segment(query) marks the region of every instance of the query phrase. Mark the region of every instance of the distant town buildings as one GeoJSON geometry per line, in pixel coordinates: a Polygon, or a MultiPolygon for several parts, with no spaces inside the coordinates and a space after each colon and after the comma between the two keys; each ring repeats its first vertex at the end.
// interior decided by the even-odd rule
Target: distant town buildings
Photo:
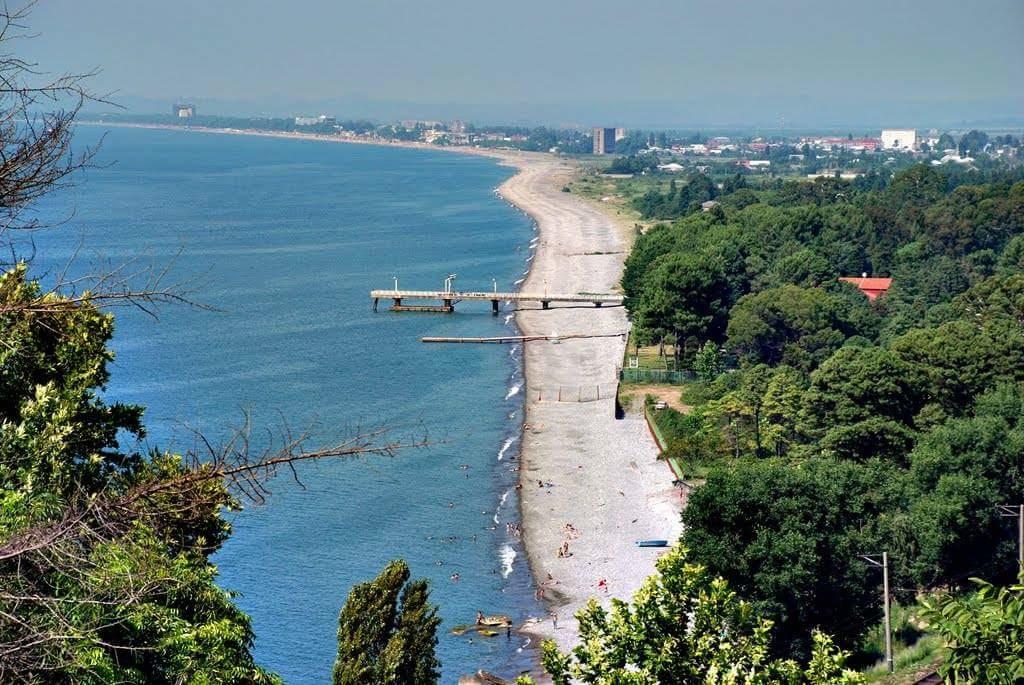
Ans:
{"type": "Polygon", "coordinates": [[[320,115],[315,117],[306,117],[298,116],[294,118],[295,126],[336,125],[336,117],[325,115],[320,115]]]}
{"type": "Polygon", "coordinates": [[[882,149],[893,150],[915,150],[917,147],[917,135],[915,129],[882,129],[881,136],[882,149]]]}
{"type": "Polygon", "coordinates": [[[182,104],[174,104],[172,110],[173,115],[179,118],[192,118],[196,116],[196,109],[195,105],[189,104],[182,104]]]}
{"type": "Polygon", "coordinates": [[[616,128],[611,128],[595,127],[593,130],[593,154],[597,155],[601,155],[614,153],[615,149],[616,135],[616,128]]]}
{"type": "Polygon", "coordinates": [[[627,133],[625,128],[619,127],[615,128],[614,141],[617,142],[625,138],[627,133]]]}

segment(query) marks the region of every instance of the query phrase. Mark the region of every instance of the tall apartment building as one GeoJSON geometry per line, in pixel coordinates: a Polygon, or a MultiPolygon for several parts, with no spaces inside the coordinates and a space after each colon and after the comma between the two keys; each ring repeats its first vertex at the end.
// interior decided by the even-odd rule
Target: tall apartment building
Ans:
{"type": "Polygon", "coordinates": [[[593,130],[593,154],[598,155],[609,154],[615,152],[616,132],[615,128],[594,127],[593,130]]]}
{"type": "Polygon", "coordinates": [[[917,147],[917,141],[916,130],[912,129],[882,129],[881,136],[881,142],[883,149],[908,150],[915,150],[917,147]]]}

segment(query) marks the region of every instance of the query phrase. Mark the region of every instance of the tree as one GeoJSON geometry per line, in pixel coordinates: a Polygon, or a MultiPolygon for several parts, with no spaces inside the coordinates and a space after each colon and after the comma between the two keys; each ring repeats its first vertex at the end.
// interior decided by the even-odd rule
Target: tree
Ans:
{"type": "Polygon", "coordinates": [[[691,337],[701,340],[720,341],[725,327],[727,308],[728,285],[720,261],[701,255],[669,254],[659,259],[652,267],[644,289],[638,300],[635,312],[636,324],[650,335],[672,334],[681,344],[691,337]]]}
{"type": "Polygon", "coordinates": [[[984,132],[973,129],[959,139],[958,149],[961,156],[976,155],[982,153],[988,142],[988,136],[984,132]]]}
{"type": "Polygon", "coordinates": [[[935,327],[911,330],[894,341],[891,346],[894,353],[904,361],[918,368],[927,380],[926,393],[951,416],[961,415],[972,406],[975,399],[1001,381],[1024,381],[1024,367],[1018,361],[1024,357],[1024,327],[1005,317],[994,317],[977,322],[960,319],[935,327]]]}
{"type": "Polygon", "coordinates": [[[354,586],[339,615],[338,653],[333,672],[333,684],[338,685],[403,685],[407,683],[428,684],[438,682],[440,662],[436,659],[437,629],[441,621],[434,606],[429,603],[429,593],[426,579],[409,582],[410,572],[404,561],[397,560],[388,564],[375,580],[354,586]]]}
{"type": "Polygon", "coordinates": [[[840,347],[847,336],[840,303],[821,288],[803,288],[793,285],[784,285],[777,288],[771,288],[742,297],[730,312],[728,326],[728,345],[748,361],[775,365],[783,363],[808,373],[840,347]]]}
{"type": "Polygon", "coordinates": [[[762,400],[762,413],[765,425],[763,432],[764,440],[776,456],[782,457],[797,443],[799,436],[797,428],[804,391],[804,378],[800,373],[791,367],[783,365],[775,368],[768,382],[762,400]]]}
{"type": "Polygon", "coordinates": [[[925,434],[909,456],[908,481],[914,495],[908,510],[917,534],[910,572],[918,584],[927,587],[943,584],[956,586],[971,574],[982,573],[989,577],[997,577],[1015,566],[1015,550],[992,503],[1019,502],[1024,495],[1024,464],[1019,456],[1024,453],[1024,388],[1007,383],[979,398],[973,416],[950,420],[925,434]]]}
{"type": "Polygon", "coordinates": [[[926,379],[921,371],[885,348],[871,347],[843,347],[811,374],[811,386],[804,399],[803,416],[803,431],[820,439],[823,447],[843,458],[856,458],[862,460],[875,456],[902,459],[913,443],[914,418],[925,402],[926,379]]]}
{"type": "Polygon", "coordinates": [[[836,649],[826,635],[815,633],[812,661],[805,671],[794,661],[772,659],[767,652],[772,622],[759,617],[752,606],[739,598],[724,579],[713,576],[705,566],[692,563],[685,548],[677,547],[657,561],[657,571],[634,596],[632,605],[615,599],[609,612],[592,600],[577,616],[580,624],[581,644],[565,655],[550,641],[543,644],[543,663],[556,685],[574,682],[607,685],[631,683],[649,685],[696,685],[736,683],[782,683],[851,684],[864,682],[859,674],[843,669],[846,654],[836,649]]]}
{"type": "Polygon", "coordinates": [[[938,670],[941,676],[949,682],[980,683],[1005,683],[1020,682],[1024,677],[1024,583],[999,588],[974,577],[978,589],[976,593],[963,596],[948,594],[923,599],[921,616],[928,624],[928,629],[940,635],[948,645],[949,655],[938,670]]]}
{"type": "Polygon", "coordinates": [[[865,573],[856,556],[865,550],[876,549],[880,539],[880,517],[901,501],[893,488],[892,469],[878,464],[866,465],[815,458],[796,464],[770,459],[712,470],[705,484],[693,492],[683,513],[684,531],[681,542],[691,550],[691,559],[726,579],[740,595],[750,600],[761,614],[774,622],[772,652],[780,656],[804,658],[812,651],[807,628],[813,625],[834,636],[840,646],[852,647],[865,629],[879,621],[876,579],[865,573]]]}
{"type": "Polygon", "coordinates": [[[699,379],[706,383],[710,383],[723,371],[724,367],[718,345],[708,340],[699,350],[695,356],[694,361],[694,371],[699,379]]]}

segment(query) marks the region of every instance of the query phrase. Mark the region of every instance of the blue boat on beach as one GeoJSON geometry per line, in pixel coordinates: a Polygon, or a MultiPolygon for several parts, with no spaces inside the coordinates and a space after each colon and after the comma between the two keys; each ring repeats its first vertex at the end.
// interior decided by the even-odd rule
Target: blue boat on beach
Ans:
{"type": "Polygon", "coordinates": [[[668,540],[659,540],[653,539],[651,540],[639,540],[634,543],[639,547],[668,547],[668,540]]]}

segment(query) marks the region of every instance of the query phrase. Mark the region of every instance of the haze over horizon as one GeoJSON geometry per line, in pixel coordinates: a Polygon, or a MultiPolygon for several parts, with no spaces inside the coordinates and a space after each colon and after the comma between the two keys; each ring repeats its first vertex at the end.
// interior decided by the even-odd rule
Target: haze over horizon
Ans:
{"type": "Polygon", "coordinates": [[[329,113],[343,117],[400,118],[463,118],[472,121],[664,127],[707,125],[792,126],[895,125],[924,127],[983,121],[1020,123],[1024,116],[1024,99],[1019,80],[1024,68],[1024,3],[1013,0],[985,0],[966,10],[959,2],[898,3],[868,0],[856,7],[798,0],[723,6],[710,2],[579,2],[545,3],[529,0],[506,7],[453,0],[442,5],[391,1],[354,5],[312,0],[287,11],[269,0],[229,1],[216,4],[191,0],[126,8],[113,0],[42,0],[29,17],[28,56],[49,72],[102,69],[92,85],[136,113],[164,112],[176,98],[197,102],[203,114],[274,115],[329,113]]]}

